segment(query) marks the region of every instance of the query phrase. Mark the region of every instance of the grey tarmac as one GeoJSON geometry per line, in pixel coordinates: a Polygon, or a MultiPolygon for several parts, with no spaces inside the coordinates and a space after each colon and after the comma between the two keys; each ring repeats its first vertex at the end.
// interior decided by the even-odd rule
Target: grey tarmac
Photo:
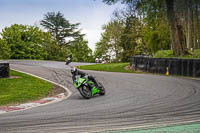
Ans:
{"type": "MultiPolygon", "coordinates": [[[[72,94],[69,98],[60,102],[17,112],[8,113],[0,115],[0,133],[66,133],[93,132],[110,130],[134,128],[142,127],[143,128],[158,125],[164,125],[200,121],[200,81],[175,77],[171,77],[146,74],[136,74],[120,73],[106,72],[86,71],[86,72],[95,76],[106,88],[106,96],[97,96],[89,100],[83,99],[77,90],[73,87],[70,70],[70,66],[65,65],[65,62],[43,61],[20,61],[14,60],[10,62],[9,60],[11,68],[30,73],[52,81],[62,85],[70,89],[72,94]]],[[[82,63],[72,63],[69,65],[73,66],[82,65],[82,63]]]]}

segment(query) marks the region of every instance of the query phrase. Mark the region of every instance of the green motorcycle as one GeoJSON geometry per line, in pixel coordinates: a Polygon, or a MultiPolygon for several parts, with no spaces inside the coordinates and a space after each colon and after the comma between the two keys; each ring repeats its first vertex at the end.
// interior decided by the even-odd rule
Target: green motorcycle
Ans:
{"type": "Polygon", "coordinates": [[[74,85],[79,91],[82,96],[87,99],[89,99],[95,95],[97,94],[101,95],[105,95],[105,89],[102,84],[98,82],[100,85],[100,87],[94,84],[96,83],[92,82],[94,81],[88,80],[87,76],[83,77],[77,76],[76,79],[78,79],[73,81],[74,85]]]}

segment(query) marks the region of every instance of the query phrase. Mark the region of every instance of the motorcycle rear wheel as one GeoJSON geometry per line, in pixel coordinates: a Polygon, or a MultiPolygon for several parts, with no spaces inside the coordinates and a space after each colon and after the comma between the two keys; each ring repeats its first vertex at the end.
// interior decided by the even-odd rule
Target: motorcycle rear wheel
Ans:
{"type": "Polygon", "coordinates": [[[99,94],[101,95],[105,95],[105,90],[104,86],[100,83],[99,83],[101,86],[99,94]]]}

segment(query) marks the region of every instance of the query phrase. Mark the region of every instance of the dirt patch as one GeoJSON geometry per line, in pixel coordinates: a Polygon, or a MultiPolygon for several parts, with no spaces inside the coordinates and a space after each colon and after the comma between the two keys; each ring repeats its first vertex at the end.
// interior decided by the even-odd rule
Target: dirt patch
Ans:
{"type": "Polygon", "coordinates": [[[49,97],[54,96],[61,93],[66,93],[66,90],[59,86],[53,84],[53,88],[51,90],[48,95],[49,97]]]}
{"type": "Polygon", "coordinates": [[[134,72],[139,73],[144,73],[144,71],[140,70],[135,70],[129,65],[123,68],[125,69],[125,70],[134,72]]]}
{"type": "Polygon", "coordinates": [[[23,77],[17,76],[9,76],[8,78],[10,79],[21,78],[23,77]]]}
{"type": "Polygon", "coordinates": [[[125,70],[133,70],[129,64],[128,66],[124,67],[125,70]]]}

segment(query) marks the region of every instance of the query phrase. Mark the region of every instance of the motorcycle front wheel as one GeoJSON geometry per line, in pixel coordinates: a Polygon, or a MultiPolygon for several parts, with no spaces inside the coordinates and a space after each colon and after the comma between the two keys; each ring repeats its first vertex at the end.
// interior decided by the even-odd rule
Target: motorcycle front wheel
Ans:
{"type": "Polygon", "coordinates": [[[84,85],[85,86],[80,87],[79,90],[80,93],[84,98],[89,99],[92,97],[92,91],[88,88],[90,87],[88,87],[84,85]]]}

